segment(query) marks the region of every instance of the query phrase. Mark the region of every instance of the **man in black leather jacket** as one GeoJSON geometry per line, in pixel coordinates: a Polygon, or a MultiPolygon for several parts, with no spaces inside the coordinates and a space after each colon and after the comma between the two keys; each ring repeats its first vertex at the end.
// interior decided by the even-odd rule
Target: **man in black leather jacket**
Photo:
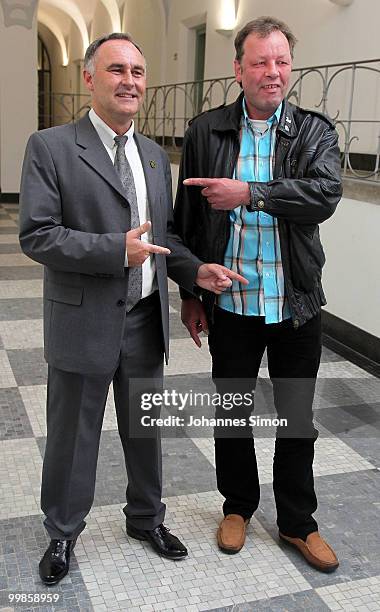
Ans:
{"type": "MultiPolygon", "coordinates": [[[[235,76],[243,91],[234,103],[204,113],[193,120],[185,135],[175,210],[176,228],[187,246],[202,260],[222,263],[251,280],[248,288],[235,283],[221,299],[204,290],[199,300],[182,291],[182,319],[194,341],[200,346],[199,332],[209,330],[209,346],[213,363],[213,377],[219,391],[228,390],[231,379],[240,381],[240,391],[255,384],[263,354],[267,349],[269,373],[273,384],[275,405],[279,416],[288,418],[288,428],[283,432],[277,431],[273,472],[273,483],[280,537],[300,551],[309,563],[321,571],[333,571],[340,565],[335,553],[321,537],[313,514],[317,507],[313,478],[314,443],[318,435],[313,423],[312,405],[321,352],[321,308],[326,302],[321,283],[321,270],[325,260],[317,226],[332,215],[341,197],[340,160],[336,131],[332,122],[324,115],[297,107],[285,100],[290,75],[295,37],[285,24],[273,18],[263,17],[248,23],[236,36],[235,76]]],[[[218,546],[227,553],[237,553],[244,545],[246,526],[258,505],[260,493],[254,443],[249,422],[250,408],[235,406],[227,417],[244,417],[247,426],[236,431],[222,426],[215,429],[215,457],[218,489],[224,497],[224,518],[218,530],[218,546]]],[[[224,417],[223,410],[217,409],[216,417],[224,417]]]]}

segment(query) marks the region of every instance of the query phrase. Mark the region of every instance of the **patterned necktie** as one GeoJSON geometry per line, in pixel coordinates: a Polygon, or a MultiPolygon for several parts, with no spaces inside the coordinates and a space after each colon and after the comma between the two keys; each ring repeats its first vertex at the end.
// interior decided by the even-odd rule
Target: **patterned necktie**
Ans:
{"type": "MultiPolygon", "coordinates": [[[[140,226],[140,222],[136,192],[133,174],[125,153],[125,147],[128,137],[127,135],[113,137],[117,147],[114,165],[124,187],[130,207],[131,225],[131,230],[140,226]]],[[[128,268],[129,272],[128,284],[127,311],[131,310],[141,298],[142,290],[142,266],[133,266],[128,268]]]]}

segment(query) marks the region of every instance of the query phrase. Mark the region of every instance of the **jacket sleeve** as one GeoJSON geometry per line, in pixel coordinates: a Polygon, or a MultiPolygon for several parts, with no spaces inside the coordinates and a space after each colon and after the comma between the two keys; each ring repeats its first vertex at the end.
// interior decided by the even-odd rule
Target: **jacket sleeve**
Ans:
{"type": "MultiPolygon", "coordinates": [[[[192,135],[193,125],[187,129],[184,138],[179,173],[175,204],[174,209],[174,219],[176,230],[186,246],[191,250],[195,250],[194,238],[199,230],[198,223],[199,216],[198,211],[200,203],[199,199],[200,191],[199,187],[185,187],[182,182],[187,178],[198,176],[195,162],[196,158],[193,143],[192,135]]],[[[180,288],[180,294],[182,299],[187,299],[195,296],[180,288]]],[[[198,297],[202,291],[196,290],[196,294],[198,297]]]]}
{"type": "Polygon", "coordinates": [[[262,211],[279,218],[285,219],[297,224],[317,224],[323,222],[333,214],[342,195],[342,187],[340,175],[340,154],[338,144],[338,137],[335,129],[329,126],[324,130],[317,148],[308,166],[300,178],[281,178],[266,182],[249,182],[251,198],[251,203],[247,208],[252,211],[262,211]]]}
{"type": "Polygon", "coordinates": [[[195,288],[195,281],[199,267],[203,263],[185,246],[183,241],[176,231],[173,215],[172,190],[172,186],[170,166],[167,156],[164,153],[164,167],[167,198],[167,247],[171,250],[171,254],[166,257],[168,276],[193,296],[195,288]]]}
{"type": "MultiPolygon", "coordinates": [[[[26,150],[22,173],[20,195],[20,244],[24,253],[32,259],[59,271],[120,277],[124,277],[125,241],[125,233],[106,233],[102,234],[80,231],[66,227],[63,222],[63,207],[59,185],[60,178],[57,173],[54,161],[48,146],[43,138],[38,132],[30,137],[26,150]]],[[[75,205],[75,196],[73,192],[73,205],[75,205]]]]}
{"type": "Polygon", "coordinates": [[[198,157],[195,151],[192,133],[196,126],[192,125],[187,130],[184,136],[176,196],[174,211],[174,217],[176,229],[182,240],[190,249],[194,249],[195,245],[193,244],[194,238],[199,229],[198,221],[200,217],[198,213],[201,205],[200,196],[201,191],[199,187],[187,187],[182,184],[185,179],[204,175],[197,162],[198,157]]]}

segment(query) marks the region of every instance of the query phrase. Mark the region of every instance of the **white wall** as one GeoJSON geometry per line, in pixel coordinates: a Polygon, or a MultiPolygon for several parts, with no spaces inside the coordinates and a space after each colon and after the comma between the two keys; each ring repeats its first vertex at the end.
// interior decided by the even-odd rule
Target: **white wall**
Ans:
{"type": "Polygon", "coordinates": [[[226,38],[216,34],[213,28],[218,10],[220,0],[193,0],[189,2],[185,0],[180,0],[172,2],[169,15],[167,58],[167,82],[181,82],[194,79],[194,59],[195,47],[193,43],[194,28],[206,23],[206,52],[205,79],[216,76],[222,76],[232,74],[231,53],[231,41],[226,38]]]}
{"type": "Polygon", "coordinates": [[[332,314],[380,338],[380,242],[379,238],[380,216],[380,205],[343,198],[332,218],[320,226],[320,233],[326,256],[326,263],[323,274],[323,283],[328,303],[325,309],[332,314]]]}
{"type": "Polygon", "coordinates": [[[163,18],[163,13],[160,7],[161,0],[127,0],[124,2],[123,17],[123,31],[130,33],[135,40],[142,48],[147,61],[148,69],[148,83],[150,86],[162,84],[164,76],[163,67],[166,54],[166,37],[163,18]]]}
{"type": "MultiPolygon", "coordinates": [[[[327,0],[240,0],[238,13],[236,30],[238,30],[248,21],[262,15],[272,15],[285,21],[292,29],[299,40],[296,49],[295,66],[301,66],[375,59],[380,56],[378,28],[380,21],[380,2],[376,0],[355,0],[351,6],[343,8],[327,0]]],[[[214,54],[210,59],[209,71],[220,75],[221,62],[225,71],[230,65],[227,58],[224,63],[222,58],[214,54]]],[[[182,6],[186,5],[186,0],[176,0],[176,4],[182,6]]],[[[210,32],[215,39],[221,35],[210,32]]]]}
{"type": "Polygon", "coordinates": [[[33,23],[31,30],[19,25],[4,27],[3,14],[0,9],[0,185],[3,193],[18,193],[19,191],[22,161],[27,140],[30,135],[37,127],[37,35],[36,18],[33,23]]]}

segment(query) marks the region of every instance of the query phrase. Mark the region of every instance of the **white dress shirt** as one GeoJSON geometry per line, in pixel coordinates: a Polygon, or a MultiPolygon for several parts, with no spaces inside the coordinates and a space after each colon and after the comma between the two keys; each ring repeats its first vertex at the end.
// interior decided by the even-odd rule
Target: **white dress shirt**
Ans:
{"type": "MultiPolygon", "coordinates": [[[[131,126],[125,134],[129,137],[125,146],[125,153],[131,168],[134,179],[140,221],[140,225],[151,220],[148,202],[145,177],[143,168],[136,143],[134,139],[134,123],[133,120],[131,126]]],[[[113,138],[118,135],[91,109],[89,113],[89,117],[113,164],[115,160],[117,146],[113,138]]],[[[156,269],[153,255],[150,255],[145,261],[142,266],[142,299],[151,294],[157,287],[155,276],[156,269]]],[[[152,242],[152,232],[150,231],[141,237],[141,241],[152,242]]],[[[125,261],[125,267],[128,267],[128,258],[126,252],[125,261]]]]}

